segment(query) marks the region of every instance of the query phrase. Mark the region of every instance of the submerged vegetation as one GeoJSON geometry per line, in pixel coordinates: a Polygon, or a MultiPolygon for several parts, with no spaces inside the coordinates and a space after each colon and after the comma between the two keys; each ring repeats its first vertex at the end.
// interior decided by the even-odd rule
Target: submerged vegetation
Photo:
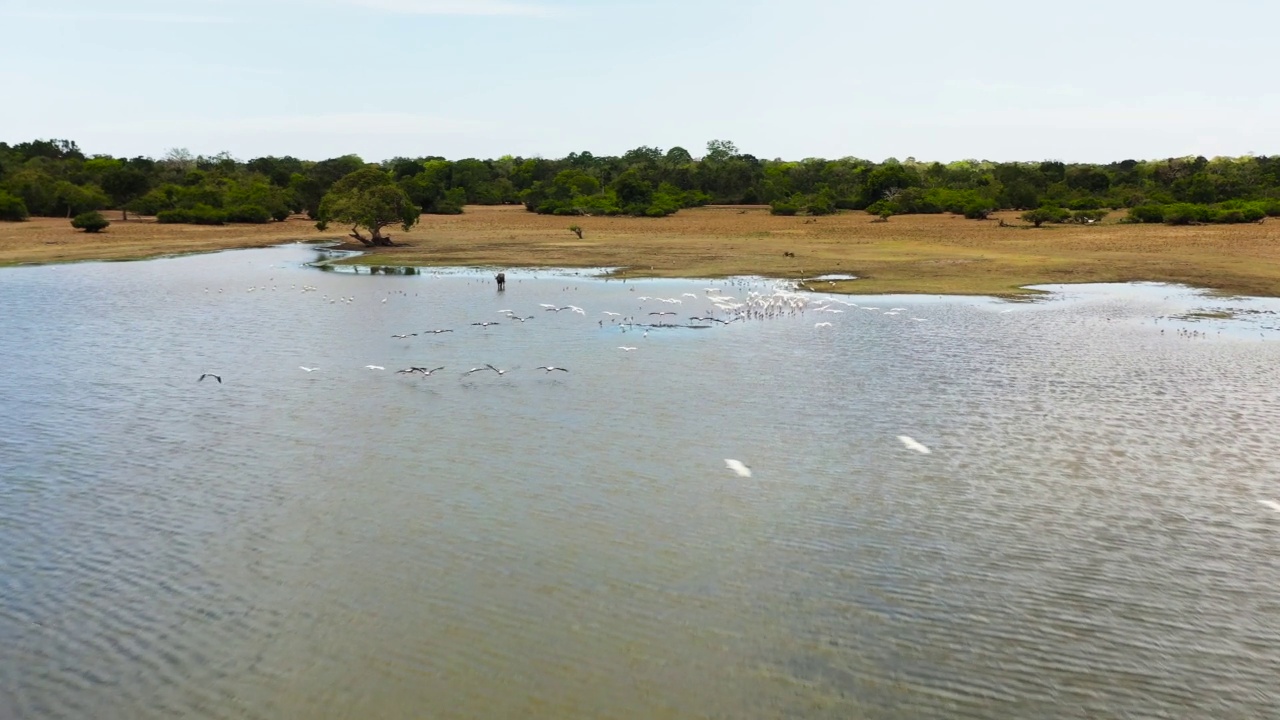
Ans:
{"type": "Polygon", "coordinates": [[[240,161],[226,153],[200,157],[178,148],[158,159],[87,155],[71,140],[38,140],[11,145],[0,142],[0,220],[20,221],[30,216],[67,217],[103,209],[157,217],[161,222],[186,224],[269,223],[300,212],[323,223],[323,203],[336,183],[357,173],[378,172],[378,185],[398,189],[393,204],[402,209],[413,206],[428,214],[460,214],[466,205],[520,205],[539,215],[661,217],[704,204],[769,205],[773,214],[819,216],[852,209],[883,218],[900,215],[949,213],[980,221],[999,209],[1026,212],[1030,223],[1091,222],[1104,210],[1126,210],[1128,222],[1169,224],[1248,223],[1280,215],[1280,156],[1221,158],[1187,157],[1094,164],[1048,161],[999,163],[972,159],[947,163],[889,159],[879,163],[857,158],[769,160],[741,152],[732,142],[712,140],[700,158],[681,148],[638,147],[619,156],[597,156],[585,151],[557,159],[504,156],[494,159],[397,158],[374,164],[352,154],[318,161],[269,156],[240,161]]]}

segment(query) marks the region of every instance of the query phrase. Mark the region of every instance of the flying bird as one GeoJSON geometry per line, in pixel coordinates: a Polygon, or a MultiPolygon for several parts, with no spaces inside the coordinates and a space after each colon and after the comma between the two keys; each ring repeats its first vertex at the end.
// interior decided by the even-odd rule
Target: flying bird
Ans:
{"type": "Polygon", "coordinates": [[[746,465],[740,461],[735,459],[725,459],[724,461],[727,469],[731,470],[736,473],[738,477],[752,477],[752,470],[746,465]]]}
{"type": "Polygon", "coordinates": [[[814,325],[815,328],[824,327],[831,327],[833,323],[829,322],[819,322],[814,325]]]}
{"type": "Polygon", "coordinates": [[[487,322],[474,322],[470,325],[476,326],[480,326],[486,328],[491,325],[498,325],[498,322],[491,322],[485,321],[487,322]]]}
{"type": "Polygon", "coordinates": [[[487,367],[475,367],[463,373],[464,376],[488,369],[487,367]]]}
{"type": "Polygon", "coordinates": [[[430,334],[436,334],[452,332],[454,331],[450,329],[438,329],[436,330],[428,330],[423,332],[430,334]]]}
{"type": "Polygon", "coordinates": [[[299,370],[300,369],[309,373],[317,370],[320,368],[310,368],[303,366],[299,366],[299,370]]]}
{"type": "Polygon", "coordinates": [[[1258,502],[1277,512],[1280,512],[1280,502],[1271,500],[1262,499],[1258,502]]]}
{"type": "Polygon", "coordinates": [[[391,337],[398,339],[403,339],[417,335],[417,333],[412,333],[408,334],[397,334],[391,337]]]}
{"type": "Polygon", "coordinates": [[[220,385],[222,382],[222,377],[213,373],[204,373],[198,378],[198,382],[201,381],[207,377],[211,377],[217,380],[220,385]]]}
{"type": "Polygon", "coordinates": [[[381,366],[373,365],[367,365],[366,364],[365,369],[376,370],[385,370],[385,367],[381,366]]]}
{"type": "Polygon", "coordinates": [[[510,370],[501,370],[495,367],[490,364],[486,364],[485,368],[486,367],[491,370],[492,370],[500,376],[506,374],[510,370]]]}
{"type": "Polygon", "coordinates": [[[602,314],[604,314],[608,316],[619,316],[622,314],[621,313],[606,311],[602,311],[602,314]]]}
{"type": "Polygon", "coordinates": [[[561,371],[568,372],[567,368],[552,366],[541,366],[535,369],[540,369],[545,371],[548,373],[552,371],[561,371]]]}
{"type": "Polygon", "coordinates": [[[636,347],[620,346],[619,345],[617,349],[618,349],[626,351],[633,351],[639,348],[636,347]]]}
{"type": "Polygon", "coordinates": [[[906,448],[922,454],[930,454],[931,450],[927,447],[919,442],[908,436],[900,435],[896,437],[906,448]]]}
{"type": "Polygon", "coordinates": [[[413,368],[413,370],[421,373],[425,377],[432,375],[434,373],[445,369],[444,366],[429,369],[423,368],[413,368]]]}

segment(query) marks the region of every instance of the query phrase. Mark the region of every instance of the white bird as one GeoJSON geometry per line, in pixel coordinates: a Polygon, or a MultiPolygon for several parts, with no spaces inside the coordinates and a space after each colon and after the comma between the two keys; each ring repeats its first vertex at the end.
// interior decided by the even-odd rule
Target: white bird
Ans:
{"type": "Polygon", "coordinates": [[[500,314],[510,314],[514,311],[509,309],[506,309],[497,311],[500,314]]]}
{"type": "Polygon", "coordinates": [[[553,304],[541,303],[540,306],[541,307],[549,309],[553,309],[557,308],[557,306],[553,304]]]}
{"type": "Polygon", "coordinates": [[[366,369],[375,370],[385,370],[385,367],[381,366],[371,365],[366,365],[365,367],[366,369]]]}
{"type": "Polygon", "coordinates": [[[633,351],[639,348],[636,347],[620,346],[619,345],[617,349],[618,349],[626,351],[633,351]]]}
{"type": "Polygon", "coordinates": [[[608,316],[619,316],[622,314],[621,313],[606,311],[602,311],[602,314],[604,314],[608,316]]]}
{"type": "Polygon", "coordinates": [[[299,366],[299,370],[300,369],[309,373],[317,370],[320,368],[310,368],[303,366],[299,366]]]}
{"type": "Polygon", "coordinates": [[[198,382],[201,381],[207,377],[211,377],[217,380],[220,385],[222,382],[222,378],[218,375],[211,373],[205,372],[198,378],[198,382]]]}
{"type": "Polygon", "coordinates": [[[697,295],[693,293],[684,293],[683,292],[682,297],[690,297],[696,299],[697,299],[697,295]]]}
{"type": "Polygon", "coordinates": [[[486,364],[485,368],[486,367],[501,376],[510,371],[508,370],[501,370],[495,367],[490,364],[486,364]]]}
{"type": "Polygon", "coordinates": [[[433,334],[439,334],[441,333],[454,332],[450,329],[438,329],[436,330],[429,330],[423,332],[433,334]]]}
{"type": "Polygon", "coordinates": [[[752,475],[750,468],[740,461],[735,459],[725,459],[724,461],[727,469],[731,470],[736,473],[738,477],[751,477],[752,475]]]}
{"type": "Polygon", "coordinates": [[[1271,500],[1262,499],[1258,502],[1277,512],[1280,512],[1280,502],[1271,500]]]}
{"type": "Polygon", "coordinates": [[[567,368],[552,366],[541,366],[535,369],[540,369],[547,372],[556,371],[561,371],[568,372],[567,368]]]}
{"type": "Polygon", "coordinates": [[[474,326],[481,326],[482,328],[486,328],[491,325],[497,325],[500,323],[494,322],[484,321],[486,322],[476,322],[470,323],[474,326]]]}
{"type": "Polygon", "coordinates": [[[397,334],[392,336],[393,338],[398,339],[403,339],[417,335],[417,333],[412,333],[408,334],[397,334]]]}
{"type": "Polygon", "coordinates": [[[463,373],[464,376],[469,375],[476,372],[482,371],[488,369],[487,367],[475,367],[463,373]]]}
{"type": "Polygon", "coordinates": [[[829,322],[818,322],[820,323],[815,323],[814,327],[816,328],[821,327],[831,327],[833,323],[829,322]]]}
{"type": "Polygon", "coordinates": [[[423,368],[415,368],[413,369],[419,372],[425,377],[432,375],[434,373],[445,369],[444,366],[429,369],[423,368]]]}
{"type": "Polygon", "coordinates": [[[930,454],[931,450],[927,447],[919,442],[908,436],[900,435],[896,438],[908,449],[913,450],[922,454],[930,454]]]}

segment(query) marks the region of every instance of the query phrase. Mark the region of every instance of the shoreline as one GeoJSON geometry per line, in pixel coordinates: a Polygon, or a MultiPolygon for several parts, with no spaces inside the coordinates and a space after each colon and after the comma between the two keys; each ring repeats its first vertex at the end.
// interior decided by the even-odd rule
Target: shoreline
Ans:
{"type": "Polygon", "coordinates": [[[809,282],[811,290],[856,295],[913,294],[986,296],[1030,299],[1042,293],[1029,286],[1113,282],[1172,282],[1226,295],[1280,297],[1280,223],[1179,227],[1115,223],[1121,212],[1093,226],[999,227],[995,220],[1015,221],[1017,213],[998,213],[989,221],[973,221],[947,215],[897,216],[882,224],[864,213],[849,212],[817,218],[771,216],[765,208],[712,207],[688,209],[665,219],[537,216],[518,206],[469,206],[462,216],[426,216],[408,233],[393,229],[394,246],[371,248],[349,242],[342,227],[320,233],[306,217],[268,224],[211,226],[161,225],[150,219],[117,220],[102,234],[75,232],[65,218],[38,218],[22,223],[0,223],[0,267],[91,261],[119,262],[303,242],[361,254],[331,261],[335,265],[417,267],[567,268],[582,269],[616,268],[610,278],[718,278],[749,275],[800,282],[824,275],[854,275],[859,279],[809,282]],[[586,230],[581,240],[567,229],[577,223],[586,230]]]}

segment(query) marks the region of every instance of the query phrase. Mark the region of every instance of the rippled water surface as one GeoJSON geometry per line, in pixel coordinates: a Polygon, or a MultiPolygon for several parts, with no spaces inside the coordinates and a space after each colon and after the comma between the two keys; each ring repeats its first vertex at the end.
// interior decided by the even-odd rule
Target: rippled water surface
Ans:
{"type": "Polygon", "coordinates": [[[447,273],[400,277],[323,273],[301,266],[315,254],[302,246],[145,262],[0,269],[0,718],[311,718],[698,717],[739,718],[1280,717],[1280,514],[1263,501],[1280,502],[1280,338],[1271,301],[1224,300],[1243,320],[1174,320],[1213,302],[1168,286],[1073,287],[1060,299],[1029,305],[930,297],[848,298],[873,306],[692,329],[623,332],[604,312],[705,314],[707,286],[740,297],[769,285],[698,281],[618,282],[513,270],[501,296],[487,274],[447,273]],[[446,366],[430,378],[394,374],[407,365],[446,366]],[[725,457],[751,465],[750,479],[726,471],[725,457]],[[438,328],[456,332],[394,340],[390,335],[438,328]],[[581,306],[586,314],[544,311],[540,303],[581,306]],[[933,449],[927,456],[903,447],[904,434],[933,449]],[[460,374],[485,362],[510,372],[460,374]],[[504,320],[503,308],[534,317],[523,324],[504,320]]]}

